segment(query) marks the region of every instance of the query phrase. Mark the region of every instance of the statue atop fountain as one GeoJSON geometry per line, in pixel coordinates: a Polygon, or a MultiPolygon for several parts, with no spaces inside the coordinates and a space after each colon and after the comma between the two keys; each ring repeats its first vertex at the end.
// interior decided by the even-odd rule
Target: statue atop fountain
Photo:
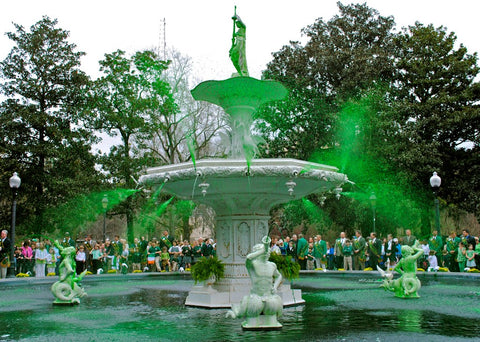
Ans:
{"type": "Polygon", "coordinates": [[[395,296],[401,298],[419,298],[418,291],[421,286],[421,281],[416,277],[417,259],[423,255],[423,249],[419,246],[418,242],[412,247],[405,245],[401,247],[402,257],[393,270],[398,272],[401,276],[397,279],[393,280],[393,273],[388,271],[388,265],[387,267],[387,273],[377,266],[377,268],[382,275],[384,279],[382,286],[387,290],[394,292],[395,296]]]}
{"type": "Polygon", "coordinates": [[[244,317],[247,319],[242,324],[243,330],[266,330],[279,329],[283,326],[276,319],[281,315],[283,308],[283,302],[281,297],[277,294],[277,290],[282,280],[282,276],[278,270],[275,263],[268,261],[270,254],[270,245],[271,239],[266,235],[262,240],[262,244],[258,244],[253,247],[253,252],[249,253],[246,258],[246,267],[251,280],[252,286],[249,294],[245,296],[239,304],[232,304],[232,309],[227,313],[227,317],[240,318],[244,317]]]}
{"type": "Polygon", "coordinates": [[[246,26],[241,19],[236,13],[236,5],[233,18],[232,16],[233,24],[232,45],[229,54],[231,60],[234,65],[237,72],[236,76],[249,76],[246,58],[246,26]],[[239,30],[235,31],[236,27],[239,30]]]}
{"type": "Polygon", "coordinates": [[[78,284],[84,277],[87,271],[87,269],[79,275],[76,275],[75,258],[76,251],[74,247],[64,247],[59,244],[57,240],[53,243],[58,249],[63,259],[59,267],[59,280],[52,285],[51,290],[56,299],[53,303],[55,305],[70,305],[79,304],[81,298],[87,295],[86,293],[78,284]]]}

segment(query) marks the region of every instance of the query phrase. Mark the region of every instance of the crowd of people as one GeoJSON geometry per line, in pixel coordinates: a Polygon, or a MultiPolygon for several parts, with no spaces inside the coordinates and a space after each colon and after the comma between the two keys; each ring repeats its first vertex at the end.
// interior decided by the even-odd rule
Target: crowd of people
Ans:
{"type": "MultiPolygon", "coordinates": [[[[417,239],[408,229],[404,237],[394,237],[390,233],[384,239],[373,232],[366,239],[358,229],[354,236],[349,239],[343,231],[335,241],[324,241],[321,235],[306,237],[301,234],[283,238],[273,236],[271,240],[271,252],[288,257],[299,263],[302,270],[364,270],[370,268],[375,271],[378,266],[384,269],[389,265],[393,267],[401,258],[401,246],[406,245],[410,246],[417,245],[423,249],[424,255],[418,262],[418,267],[431,271],[436,271],[443,267],[453,272],[463,272],[473,268],[480,268],[480,248],[479,237],[470,236],[469,230],[464,229],[458,237],[454,230],[446,237],[441,237],[435,230],[428,239],[417,239]]],[[[67,232],[59,244],[65,247],[75,247],[77,251],[75,260],[77,275],[86,270],[94,274],[110,272],[141,272],[181,271],[189,269],[200,257],[216,256],[215,240],[200,238],[194,242],[176,240],[165,230],[160,239],[154,238],[148,241],[143,237],[134,239],[133,244],[128,244],[126,240],[116,235],[113,240],[94,241],[90,234],[80,244],[73,240],[67,232]]],[[[8,266],[12,261],[16,274],[22,273],[37,277],[44,277],[50,274],[58,274],[58,267],[61,261],[60,252],[51,239],[28,239],[23,242],[21,247],[14,247],[14,260],[9,260],[10,243],[7,230],[2,230],[0,240],[0,276],[5,279],[8,266]]]]}
{"type": "MultiPolygon", "coordinates": [[[[168,232],[164,231],[160,239],[154,238],[148,241],[143,237],[134,239],[134,243],[129,245],[125,239],[121,239],[117,234],[112,240],[98,241],[93,240],[91,235],[87,235],[85,239],[79,243],[70,237],[70,233],[66,232],[63,240],[58,242],[60,246],[77,248],[75,258],[77,275],[86,270],[94,274],[113,272],[132,272],[136,271],[149,272],[176,271],[188,269],[197,260],[202,257],[214,256],[216,252],[214,240],[200,238],[191,244],[187,241],[177,241],[170,236],[168,232]]],[[[16,274],[20,273],[38,277],[44,277],[50,274],[58,274],[58,267],[61,261],[60,253],[55,242],[49,239],[28,239],[23,242],[21,247],[15,247],[13,264],[16,274]]],[[[0,239],[0,258],[3,250],[6,257],[10,249],[9,240],[0,239]]],[[[7,235],[8,231],[3,231],[2,236],[7,235]]]]}
{"type": "Polygon", "coordinates": [[[323,240],[321,235],[306,238],[301,234],[283,238],[273,237],[271,247],[272,252],[290,257],[299,263],[302,270],[309,270],[320,269],[324,271],[331,270],[363,270],[370,268],[375,271],[378,266],[384,269],[388,266],[392,267],[402,258],[401,248],[404,244],[410,246],[419,245],[424,251],[423,257],[418,261],[418,267],[428,271],[437,271],[442,267],[452,272],[461,272],[480,268],[480,250],[479,237],[471,236],[468,229],[464,229],[459,237],[455,231],[450,232],[448,237],[441,237],[436,230],[428,239],[418,239],[407,229],[404,237],[394,237],[390,234],[385,237],[378,237],[374,231],[365,239],[359,230],[355,231],[355,235],[349,239],[343,231],[338,238],[332,242],[323,240]]]}

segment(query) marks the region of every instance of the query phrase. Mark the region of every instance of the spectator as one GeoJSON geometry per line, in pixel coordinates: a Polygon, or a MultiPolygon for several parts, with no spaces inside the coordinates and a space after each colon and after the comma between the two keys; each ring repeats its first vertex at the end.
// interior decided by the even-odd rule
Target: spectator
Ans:
{"type": "Polygon", "coordinates": [[[180,260],[181,249],[176,240],[174,240],[171,247],[170,247],[168,251],[170,256],[171,269],[169,270],[173,272],[178,270],[178,267],[180,260]]]}
{"type": "Polygon", "coordinates": [[[340,232],[340,236],[335,242],[334,250],[335,262],[335,266],[337,269],[343,267],[343,249],[346,240],[344,232],[340,232]]]}
{"type": "Polygon", "coordinates": [[[181,264],[184,269],[189,268],[191,268],[192,260],[192,252],[193,252],[192,247],[189,243],[188,240],[185,240],[181,248],[182,252],[182,260],[181,264]]]}
{"type": "Polygon", "coordinates": [[[45,277],[45,272],[48,254],[48,253],[43,242],[41,242],[37,244],[37,248],[35,254],[35,276],[39,278],[45,277]]]}
{"type": "Polygon", "coordinates": [[[76,271],[77,275],[82,273],[86,268],[86,256],[85,247],[82,245],[78,248],[75,259],[76,261],[76,271]]]}
{"type": "Polygon", "coordinates": [[[199,241],[194,241],[192,247],[192,266],[195,262],[195,261],[202,257],[202,247],[201,245],[202,241],[200,237],[199,241]]]}
{"type": "Polygon", "coordinates": [[[466,259],[466,249],[461,241],[459,243],[457,251],[457,260],[460,273],[465,271],[466,259]]]}
{"type": "Polygon", "coordinates": [[[367,251],[369,258],[369,265],[373,270],[377,270],[377,266],[381,258],[381,243],[380,239],[377,238],[377,236],[375,232],[371,232],[370,236],[370,240],[368,243],[368,247],[367,251]]]}
{"type": "Polygon", "coordinates": [[[98,271],[101,267],[102,269],[102,261],[103,253],[101,249],[100,248],[100,244],[96,244],[93,249],[90,253],[92,257],[92,273],[97,274],[98,271]]]}
{"type": "Polygon", "coordinates": [[[308,243],[306,239],[304,238],[303,234],[299,234],[298,236],[297,249],[296,248],[297,254],[297,259],[300,265],[302,271],[306,269],[306,256],[308,252],[308,243]]]}
{"type": "Polygon", "coordinates": [[[328,270],[334,270],[335,268],[335,262],[334,247],[329,244],[331,243],[327,242],[327,266],[328,270]]]}
{"type": "Polygon", "coordinates": [[[474,268],[476,267],[475,256],[475,252],[473,244],[469,244],[468,246],[468,250],[466,252],[466,266],[469,268],[474,268]]]}
{"type": "Polygon", "coordinates": [[[344,267],[343,267],[345,271],[349,270],[353,270],[352,259],[353,252],[353,248],[350,240],[348,239],[347,239],[343,248],[344,267]]]}
{"type": "Polygon", "coordinates": [[[406,230],[406,235],[403,239],[403,245],[407,245],[411,247],[415,244],[416,240],[416,237],[411,234],[411,230],[409,229],[406,230]]]}
{"type": "Polygon", "coordinates": [[[313,243],[309,243],[307,253],[305,257],[306,259],[306,269],[309,270],[314,270],[315,257],[314,256],[314,247],[313,243]]]}
{"type": "Polygon", "coordinates": [[[47,258],[47,274],[51,274],[51,273],[55,274],[55,273],[57,258],[55,251],[56,250],[52,247],[50,247],[47,258]]]}
{"type": "Polygon", "coordinates": [[[437,271],[439,268],[438,264],[438,260],[436,254],[434,250],[430,250],[430,252],[428,258],[428,270],[429,272],[433,271],[437,271]]]}
{"type": "Polygon", "coordinates": [[[165,245],[162,249],[160,256],[161,256],[161,264],[162,270],[166,271],[170,271],[171,269],[170,259],[170,255],[166,246],[165,245]]]}
{"type": "Polygon", "coordinates": [[[8,231],[6,230],[2,230],[0,234],[0,278],[4,279],[5,277],[6,279],[7,271],[8,267],[10,266],[10,262],[14,262],[10,260],[9,261],[11,250],[11,243],[7,236],[8,235],[8,231]]]}
{"type": "Polygon", "coordinates": [[[364,239],[360,230],[356,230],[355,233],[355,237],[353,242],[354,256],[354,266],[356,270],[363,270],[365,267],[366,255],[365,257],[366,249],[366,242],[365,237],[364,239]]]}
{"type": "Polygon", "coordinates": [[[327,261],[326,257],[327,251],[327,245],[326,241],[323,240],[321,235],[317,235],[314,240],[314,255],[316,263],[316,268],[321,268],[325,271],[326,271],[326,267],[327,261]]]}

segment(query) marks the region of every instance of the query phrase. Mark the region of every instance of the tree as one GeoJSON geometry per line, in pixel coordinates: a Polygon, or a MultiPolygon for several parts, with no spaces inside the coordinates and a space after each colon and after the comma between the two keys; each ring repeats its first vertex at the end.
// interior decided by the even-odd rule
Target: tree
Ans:
{"type": "MultiPolygon", "coordinates": [[[[85,100],[85,93],[90,81],[88,77],[79,69],[80,59],[85,53],[76,51],[76,45],[68,42],[69,32],[57,27],[57,21],[45,16],[27,31],[22,25],[14,24],[16,31],[6,34],[15,44],[5,60],[0,63],[1,91],[6,98],[0,105],[0,156],[1,168],[6,171],[2,176],[2,184],[7,184],[8,177],[16,170],[22,178],[22,186],[19,200],[22,205],[19,218],[19,224],[25,223],[25,230],[36,232],[53,230],[55,226],[44,214],[46,208],[55,206],[76,194],[87,191],[100,185],[99,174],[95,170],[95,159],[90,152],[90,146],[95,139],[91,131],[85,127],[81,109],[85,100]]],[[[9,222],[3,218],[1,222],[9,222]]]]}
{"type": "Polygon", "coordinates": [[[340,13],[327,22],[320,18],[313,24],[303,29],[303,33],[309,38],[304,47],[298,42],[292,42],[273,55],[273,61],[268,64],[264,77],[282,82],[290,91],[289,97],[286,101],[266,107],[259,115],[260,120],[259,128],[268,142],[268,154],[272,155],[308,159],[317,150],[335,147],[338,127],[337,114],[344,101],[354,98],[367,89],[374,88],[391,81],[393,74],[392,48],[392,29],[394,25],[393,18],[380,16],[378,12],[364,5],[354,4],[346,6],[338,3],[340,13]]]}
{"type": "MultiPolygon", "coordinates": [[[[101,159],[104,168],[108,173],[113,184],[128,189],[136,188],[135,180],[142,169],[152,164],[153,157],[142,149],[146,141],[151,140],[156,132],[163,124],[160,118],[171,114],[177,111],[168,83],[163,80],[162,73],[168,68],[168,62],[162,61],[151,51],[138,52],[130,58],[125,57],[123,51],[118,50],[110,54],[106,54],[104,60],[100,61],[100,70],[105,75],[96,80],[92,92],[93,104],[92,111],[93,115],[92,120],[95,129],[106,133],[111,136],[120,136],[121,144],[112,147],[108,155],[104,155],[101,159]]],[[[128,197],[119,211],[126,215],[128,241],[132,243],[134,236],[134,229],[135,205],[133,197],[128,197]]]]}
{"type": "Polygon", "coordinates": [[[477,171],[480,160],[479,148],[480,128],[480,83],[475,80],[480,70],[477,64],[477,54],[468,54],[466,47],[461,44],[456,48],[456,35],[442,27],[435,28],[431,25],[426,26],[418,23],[405,29],[395,38],[396,50],[396,63],[398,74],[395,86],[395,120],[399,127],[396,138],[395,162],[401,170],[409,170],[407,176],[419,186],[425,186],[433,171],[439,172],[444,180],[439,194],[449,203],[458,203],[463,209],[480,214],[479,198],[480,178],[477,171]]]}
{"type": "Polygon", "coordinates": [[[224,151],[215,139],[218,132],[225,127],[224,115],[219,107],[205,102],[194,100],[190,92],[193,84],[200,83],[193,76],[191,58],[171,48],[168,52],[169,66],[163,74],[163,79],[170,84],[173,95],[178,111],[158,113],[156,117],[159,121],[157,125],[158,129],[155,133],[152,140],[147,141],[144,147],[156,159],[162,164],[170,164],[195,160],[204,157],[222,154],[224,151]]]}
{"type": "MultiPolygon", "coordinates": [[[[464,46],[454,49],[456,36],[443,28],[435,29],[431,25],[426,27],[418,23],[399,34],[393,32],[394,23],[392,17],[383,17],[365,5],[339,5],[340,13],[327,22],[320,19],[303,30],[309,40],[304,46],[295,41],[275,53],[263,77],[279,80],[290,89],[289,100],[267,106],[260,113],[258,126],[267,143],[264,155],[302,158],[335,165],[356,184],[345,193],[356,201],[342,201],[348,210],[355,213],[355,224],[367,226],[369,192],[376,191],[378,199],[377,212],[380,223],[376,228],[391,232],[396,228],[418,227],[422,224],[422,234],[427,235],[430,229],[429,210],[433,199],[427,184],[433,170],[440,171],[449,182],[442,184],[440,195],[449,202],[458,203],[462,208],[478,212],[478,173],[472,172],[465,178],[465,169],[478,169],[478,140],[479,134],[478,85],[475,81],[478,71],[476,55],[469,55],[464,46]]],[[[325,206],[333,223],[347,222],[331,208],[325,206]]]]}

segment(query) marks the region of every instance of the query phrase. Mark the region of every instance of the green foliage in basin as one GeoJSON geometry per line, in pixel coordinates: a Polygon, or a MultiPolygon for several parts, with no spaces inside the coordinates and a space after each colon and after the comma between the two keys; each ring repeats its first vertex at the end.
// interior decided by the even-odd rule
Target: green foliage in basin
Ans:
{"type": "Polygon", "coordinates": [[[299,277],[300,265],[289,257],[282,256],[275,253],[272,253],[269,258],[269,261],[274,262],[276,265],[278,270],[282,275],[282,276],[290,281],[299,277]]]}
{"type": "Polygon", "coordinates": [[[191,271],[192,278],[195,280],[195,283],[204,281],[208,280],[211,276],[215,276],[215,280],[220,280],[224,275],[224,271],[225,267],[224,263],[217,258],[218,257],[214,257],[208,258],[202,257],[192,266],[191,271]]]}

